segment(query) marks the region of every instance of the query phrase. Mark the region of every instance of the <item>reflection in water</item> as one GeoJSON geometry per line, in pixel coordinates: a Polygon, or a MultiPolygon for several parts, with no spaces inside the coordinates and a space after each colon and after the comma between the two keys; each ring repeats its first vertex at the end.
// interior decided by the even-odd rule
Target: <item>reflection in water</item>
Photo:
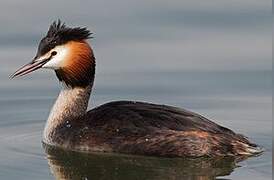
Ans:
{"type": "Polygon", "coordinates": [[[89,154],[67,151],[46,145],[43,145],[47,154],[48,163],[52,172],[56,179],[120,179],[124,180],[133,179],[160,179],[167,180],[165,179],[204,180],[215,179],[216,177],[221,176],[229,175],[236,166],[236,160],[232,158],[214,159],[203,158],[197,159],[167,158],[148,157],[113,154],[95,153],[89,154]]]}

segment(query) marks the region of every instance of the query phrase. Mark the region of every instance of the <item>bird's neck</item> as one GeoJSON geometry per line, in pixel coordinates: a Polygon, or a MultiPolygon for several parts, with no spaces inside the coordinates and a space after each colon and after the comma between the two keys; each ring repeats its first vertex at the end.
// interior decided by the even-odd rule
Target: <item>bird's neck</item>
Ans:
{"type": "Polygon", "coordinates": [[[44,131],[43,137],[43,141],[49,144],[53,144],[53,142],[51,142],[51,136],[55,135],[54,134],[55,129],[56,130],[58,126],[61,126],[66,123],[70,123],[67,121],[75,121],[79,120],[81,116],[85,115],[88,105],[89,98],[91,93],[93,83],[91,83],[91,84],[85,87],[75,87],[71,88],[67,87],[63,87],[53,107],[52,108],[47,121],[44,131]]]}

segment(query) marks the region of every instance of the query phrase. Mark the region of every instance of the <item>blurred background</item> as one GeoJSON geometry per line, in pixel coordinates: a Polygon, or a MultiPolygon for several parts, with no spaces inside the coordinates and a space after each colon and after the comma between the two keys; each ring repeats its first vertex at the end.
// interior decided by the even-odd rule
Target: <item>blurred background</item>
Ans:
{"type": "MultiPolygon", "coordinates": [[[[0,20],[1,24],[0,37],[0,152],[0,175],[6,179],[31,179],[49,179],[52,175],[48,167],[44,152],[41,146],[41,135],[45,121],[60,88],[53,71],[38,71],[26,77],[10,81],[8,76],[19,67],[32,59],[36,52],[38,43],[47,31],[50,24],[55,20],[60,19],[69,26],[85,26],[94,32],[94,38],[90,40],[94,50],[97,61],[96,79],[90,107],[96,106],[108,101],[125,99],[138,100],[183,107],[202,114],[221,124],[246,135],[267,150],[262,156],[244,161],[227,179],[270,179],[272,169],[271,154],[272,150],[271,143],[272,128],[271,123],[272,104],[271,100],[272,94],[272,26],[271,1],[267,0],[209,0],[205,1],[199,0],[188,1],[184,0],[147,0],[131,1],[121,0],[113,1],[97,0],[89,1],[85,0],[70,2],[63,0],[34,1],[2,0],[0,4],[0,20]]],[[[132,169],[132,172],[138,174],[138,170],[132,169]]]]}

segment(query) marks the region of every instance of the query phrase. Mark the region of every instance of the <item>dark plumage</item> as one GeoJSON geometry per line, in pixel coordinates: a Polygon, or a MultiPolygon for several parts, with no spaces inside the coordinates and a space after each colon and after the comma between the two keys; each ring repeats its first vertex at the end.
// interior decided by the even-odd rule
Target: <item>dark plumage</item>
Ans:
{"type": "Polygon", "coordinates": [[[39,46],[38,54],[49,52],[41,58],[36,58],[34,62],[28,64],[19,69],[13,76],[14,77],[25,75],[42,67],[53,69],[56,73],[58,79],[67,85],[60,93],[52,109],[47,121],[43,135],[43,141],[44,143],[75,151],[85,151],[89,152],[93,151],[114,152],[147,155],[175,157],[200,157],[204,156],[208,157],[227,156],[250,156],[260,153],[262,150],[243,136],[232,131],[213,122],[198,114],[182,109],[169,106],[152,104],[140,102],[122,101],[108,103],[86,112],[94,80],[95,70],[95,58],[92,50],[86,39],[90,37],[90,32],[85,28],[68,28],[59,21],[53,23],[50,27],[46,37],[43,38],[39,46]],[[57,44],[63,44],[53,49],[57,44]]]}
{"type": "Polygon", "coordinates": [[[66,148],[82,151],[94,151],[115,152],[146,155],[163,156],[173,157],[177,156],[186,157],[195,157],[240,156],[252,155],[255,151],[259,153],[259,148],[254,144],[249,142],[245,137],[215,123],[195,113],[179,108],[163,105],[159,105],[140,102],[121,101],[104,104],[90,111],[83,117],[72,120],[68,120],[57,127],[55,133],[52,137],[55,137],[54,141],[66,148]],[[70,126],[66,126],[69,122],[70,126]]]}
{"type": "Polygon", "coordinates": [[[91,38],[90,34],[92,34],[87,28],[83,27],[77,27],[73,28],[67,27],[64,22],[63,24],[59,19],[58,21],[54,21],[50,26],[48,31],[46,35],[40,42],[37,53],[36,57],[42,56],[44,54],[55,47],[55,46],[64,44],[70,41],[80,41],[91,38]]]}

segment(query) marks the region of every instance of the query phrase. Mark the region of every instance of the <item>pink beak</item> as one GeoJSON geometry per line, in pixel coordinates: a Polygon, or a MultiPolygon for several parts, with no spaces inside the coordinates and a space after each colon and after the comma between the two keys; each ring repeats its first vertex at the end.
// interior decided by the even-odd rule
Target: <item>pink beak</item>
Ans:
{"type": "Polygon", "coordinates": [[[51,59],[46,59],[37,61],[33,60],[33,61],[25,65],[20,68],[9,77],[12,78],[23,76],[32,72],[36,70],[41,68],[44,64],[48,62],[51,59]]]}

